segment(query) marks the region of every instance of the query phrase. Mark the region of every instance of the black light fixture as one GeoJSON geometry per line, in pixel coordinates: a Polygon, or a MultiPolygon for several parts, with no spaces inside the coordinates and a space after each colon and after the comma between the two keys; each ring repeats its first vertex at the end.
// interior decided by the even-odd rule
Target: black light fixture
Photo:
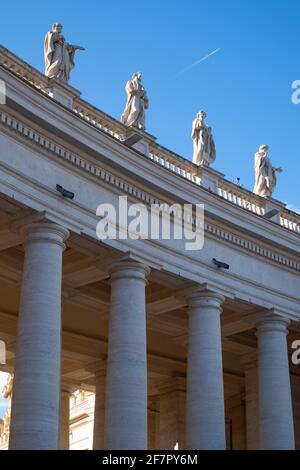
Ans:
{"type": "Polygon", "coordinates": [[[220,268],[224,269],[229,270],[230,267],[229,264],[227,264],[218,260],[214,258],[212,259],[213,263],[218,267],[216,268],[220,268]]]}
{"type": "Polygon", "coordinates": [[[60,185],[58,184],[56,184],[56,189],[62,196],[72,200],[73,198],[74,200],[74,193],[68,190],[67,190],[60,185]]]}

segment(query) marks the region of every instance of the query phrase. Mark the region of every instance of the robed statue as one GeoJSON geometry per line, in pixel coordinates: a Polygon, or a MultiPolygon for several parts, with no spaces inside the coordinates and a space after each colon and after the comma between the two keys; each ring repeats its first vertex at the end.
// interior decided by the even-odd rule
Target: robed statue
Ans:
{"type": "Polygon", "coordinates": [[[133,126],[144,131],[145,127],[145,109],[147,109],[149,105],[149,102],[146,91],[141,82],[141,78],[142,76],[141,72],[133,73],[132,79],[128,81],[125,88],[127,93],[127,101],[124,113],[121,117],[121,122],[127,126],[133,126]]]}
{"type": "Polygon", "coordinates": [[[51,31],[46,34],[44,46],[45,66],[45,75],[50,78],[54,78],[69,82],[71,70],[74,68],[74,58],[76,50],[86,50],[82,47],[68,44],[62,34],[62,25],[59,23],[54,23],[51,31]]]}
{"type": "Polygon", "coordinates": [[[276,168],[272,166],[271,161],[268,155],[269,149],[269,145],[261,145],[255,155],[255,186],[253,192],[258,195],[264,197],[271,197],[274,190],[276,186],[277,181],[276,172],[282,172],[282,167],[276,168]]]}
{"type": "Polygon", "coordinates": [[[193,159],[193,163],[199,166],[208,166],[215,161],[216,157],[216,150],[211,128],[204,123],[206,117],[206,113],[204,111],[200,111],[197,115],[193,122],[192,127],[192,135],[194,150],[193,159]]]}

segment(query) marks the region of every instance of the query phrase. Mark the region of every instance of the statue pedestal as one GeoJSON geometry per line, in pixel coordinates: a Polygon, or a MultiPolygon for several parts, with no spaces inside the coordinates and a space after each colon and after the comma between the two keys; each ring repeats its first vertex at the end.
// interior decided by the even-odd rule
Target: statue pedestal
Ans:
{"type": "Polygon", "coordinates": [[[267,198],[266,197],[264,207],[263,205],[264,211],[264,215],[263,217],[279,224],[280,224],[280,215],[282,211],[282,210],[286,208],[286,204],[283,203],[272,198],[267,198]]]}
{"type": "Polygon", "coordinates": [[[49,79],[48,87],[49,93],[51,97],[62,105],[70,109],[73,109],[73,104],[74,100],[80,98],[81,92],[71,86],[67,83],[63,81],[55,79],[49,79]]]}
{"type": "Polygon", "coordinates": [[[207,166],[199,166],[198,169],[198,176],[200,179],[200,185],[205,188],[215,193],[218,193],[219,183],[220,180],[224,179],[225,175],[224,174],[213,169],[207,166]]]}
{"type": "Polygon", "coordinates": [[[123,142],[129,147],[135,149],[141,153],[148,156],[149,154],[150,145],[154,143],[157,139],[155,137],[141,130],[134,127],[130,127],[129,129],[128,127],[128,132],[126,138],[123,142]]]}

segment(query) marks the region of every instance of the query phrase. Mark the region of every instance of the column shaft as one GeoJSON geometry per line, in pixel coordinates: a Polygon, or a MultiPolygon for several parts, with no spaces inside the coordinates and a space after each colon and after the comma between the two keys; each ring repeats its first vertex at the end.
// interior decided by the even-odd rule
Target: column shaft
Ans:
{"type": "Polygon", "coordinates": [[[58,449],[59,441],[60,368],[61,356],[61,282],[63,242],[68,236],[67,230],[54,224],[40,224],[29,225],[24,229],[25,241],[25,252],[22,287],[19,316],[15,366],[14,385],[10,439],[10,449],[58,449]]]}
{"type": "Polygon", "coordinates": [[[93,436],[93,450],[104,450],[104,430],[105,408],[105,374],[103,373],[101,374],[97,374],[95,384],[96,384],[95,399],[94,425],[93,436]]]}
{"type": "Polygon", "coordinates": [[[251,368],[247,368],[245,372],[245,379],[246,401],[246,422],[247,450],[259,450],[259,426],[258,403],[258,376],[257,365],[255,365],[251,368]]]}
{"type": "Polygon", "coordinates": [[[70,442],[70,393],[66,390],[61,390],[61,401],[60,410],[61,408],[60,417],[61,421],[60,430],[60,450],[69,450],[70,442]]]}
{"type": "Polygon", "coordinates": [[[175,449],[180,450],[185,449],[185,436],[186,428],[185,424],[186,416],[186,393],[181,390],[174,390],[160,395],[159,426],[160,435],[159,444],[159,448],[162,450],[173,450],[175,449]]]}
{"type": "Polygon", "coordinates": [[[294,432],[292,407],[288,357],[286,336],[288,332],[286,328],[289,322],[285,319],[274,315],[265,315],[257,324],[258,350],[258,384],[259,408],[260,448],[266,450],[294,449],[294,432]]]}
{"type": "Polygon", "coordinates": [[[220,317],[221,311],[221,304],[224,299],[220,295],[208,292],[196,295],[190,300],[189,317],[189,336],[187,382],[187,449],[226,449],[223,379],[220,317]]]}
{"type": "Polygon", "coordinates": [[[146,276],[149,270],[139,263],[131,262],[122,262],[113,267],[111,279],[111,304],[107,369],[105,427],[105,449],[147,449],[147,372],[146,349],[146,325],[145,292],[146,276]]]}

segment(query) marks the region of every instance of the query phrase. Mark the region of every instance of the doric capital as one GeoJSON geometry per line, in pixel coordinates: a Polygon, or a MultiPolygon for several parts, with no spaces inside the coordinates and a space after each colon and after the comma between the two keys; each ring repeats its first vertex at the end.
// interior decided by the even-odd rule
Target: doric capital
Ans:
{"type": "Polygon", "coordinates": [[[13,222],[10,227],[11,231],[21,234],[23,237],[25,246],[27,244],[39,242],[45,242],[57,244],[65,250],[65,245],[64,243],[68,238],[70,234],[67,229],[54,221],[53,222],[45,210],[37,213],[26,215],[22,218],[13,222]]]}
{"type": "Polygon", "coordinates": [[[191,289],[187,291],[186,297],[188,302],[189,310],[192,311],[199,308],[206,308],[217,309],[221,314],[222,310],[222,305],[225,299],[225,297],[220,293],[203,288],[201,287],[196,287],[191,289]]]}
{"type": "Polygon", "coordinates": [[[132,279],[141,280],[147,283],[147,278],[150,273],[150,268],[142,263],[134,261],[128,260],[122,260],[112,264],[111,269],[111,281],[114,281],[118,279],[132,279]]]}
{"type": "Polygon", "coordinates": [[[59,225],[52,223],[32,223],[21,228],[24,235],[24,244],[27,245],[33,243],[44,242],[56,244],[65,249],[65,242],[69,236],[69,231],[65,228],[59,225]]]}
{"type": "Polygon", "coordinates": [[[255,324],[257,331],[256,335],[259,335],[266,332],[275,331],[287,334],[288,332],[287,328],[290,323],[290,321],[288,318],[281,316],[269,311],[266,312],[259,315],[261,316],[256,320],[255,324]]]}

